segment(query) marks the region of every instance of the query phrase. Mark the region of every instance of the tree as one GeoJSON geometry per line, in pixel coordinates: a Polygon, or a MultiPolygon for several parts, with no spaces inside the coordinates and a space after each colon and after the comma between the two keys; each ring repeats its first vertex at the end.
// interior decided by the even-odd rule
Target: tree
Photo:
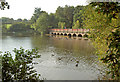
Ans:
{"type": "Polygon", "coordinates": [[[48,31],[49,23],[48,25],[49,19],[49,15],[46,13],[42,13],[37,20],[36,25],[36,30],[42,33],[42,34],[47,32],[48,31]]]}
{"type": "Polygon", "coordinates": [[[64,12],[64,8],[59,6],[57,9],[55,14],[58,19],[60,22],[64,22],[65,20],[64,12]]]}
{"type": "Polygon", "coordinates": [[[15,21],[19,22],[22,22],[22,19],[20,18],[15,21]]]}
{"type": "Polygon", "coordinates": [[[96,7],[96,11],[99,13],[102,12],[102,13],[107,15],[111,21],[112,18],[116,18],[117,20],[117,17],[116,17],[119,12],[120,14],[120,5],[119,7],[120,3],[118,2],[114,2],[115,1],[113,0],[113,2],[93,2],[89,3],[92,4],[93,7],[96,7]]]}
{"type": "Polygon", "coordinates": [[[55,14],[58,19],[59,22],[65,22],[65,26],[69,28],[72,28],[73,21],[73,17],[74,13],[73,14],[74,10],[74,7],[72,6],[67,6],[67,4],[64,8],[59,6],[57,9],[55,14]]]}
{"type": "Polygon", "coordinates": [[[2,33],[7,33],[7,28],[5,24],[3,24],[2,27],[2,33]]]}
{"type": "Polygon", "coordinates": [[[14,20],[13,18],[3,17],[1,18],[0,19],[2,20],[2,24],[11,24],[15,21],[14,20]]]}
{"type": "Polygon", "coordinates": [[[50,13],[49,16],[48,20],[49,18],[49,22],[47,23],[49,23],[49,27],[52,28],[57,28],[58,20],[55,15],[56,14],[50,13]]]}
{"type": "Polygon", "coordinates": [[[67,6],[67,4],[64,8],[64,14],[66,21],[65,19],[66,27],[71,28],[72,28],[73,20],[74,11],[74,7],[72,6],[67,6]]]}
{"type": "Polygon", "coordinates": [[[8,30],[8,32],[12,32],[21,33],[31,33],[32,30],[33,32],[33,30],[29,24],[21,23],[16,23],[12,24],[12,25],[8,30]]]}
{"type": "Polygon", "coordinates": [[[112,78],[118,80],[120,80],[120,71],[119,73],[120,69],[120,46],[119,48],[120,44],[120,38],[119,40],[120,34],[120,24],[116,21],[120,21],[119,12],[120,14],[120,8],[119,4],[120,4],[119,2],[95,2],[97,3],[92,3],[91,2],[92,6],[96,6],[96,8],[95,8],[99,15],[99,13],[101,13],[105,15],[107,15],[108,19],[108,22],[105,24],[108,24],[110,29],[111,26],[113,28],[111,33],[106,37],[106,41],[107,39],[106,43],[108,47],[107,51],[106,52],[106,56],[102,58],[102,61],[107,64],[108,68],[110,68],[110,71],[109,69],[108,74],[112,74],[112,78]]]}
{"type": "Polygon", "coordinates": [[[33,23],[31,24],[36,23],[37,19],[39,18],[40,14],[45,13],[47,13],[45,11],[41,11],[41,8],[35,8],[34,11],[34,13],[32,17],[31,18],[31,23],[33,23]]]}
{"type": "Polygon", "coordinates": [[[27,19],[23,19],[23,22],[28,22],[28,20],[27,19]]]}
{"type": "Polygon", "coordinates": [[[58,28],[64,29],[65,25],[65,22],[58,22],[58,28]]]}
{"type": "Polygon", "coordinates": [[[77,29],[80,28],[80,23],[78,19],[73,27],[73,29],[77,29]]]}
{"type": "MultiPolygon", "coordinates": [[[[94,5],[96,7],[92,7],[94,3],[90,4],[92,5],[87,6],[87,7],[84,14],[85,18],[84,23],[86,28],[90,28],[91,30],[91,35],[93,43],[95,46],[97,51],[97,54],[101,55],[100,56],[100,58],[103,62],[104,63],[108,66],[109,70],[109,71],[106,73],[111,74],[112,78],[112,79],[119,80],[120,80],[120,72],[119,74],[120,66],[120,38],[119,40],[120,34],[120,23],[117,21],[120,21],[119,15],[118,11],[119,13],[119,7],[113,6],[113,4],[115,5],[118,3],[105,2],[101,2],[98,4],[102,6],[99,6],[99,8],[94,5]],[[116,17],[113,16],[113,12],[114,13],[116,17]],[[116,10],[113,9],[117,8],[116,9],[116,10]],[[110,7],[107,7],[108,6],[110,7]],[[104,8],[106,9],[103,9],[104,8]],[[111,9],[113,10],[110,10],[111,9]],[[102,12],[99,12],[100,11],[102,12]]],[[[95,3],[96,5],[96,2],[95,3]]]]}
{"type": "Polygon", "coordinates": [[[84,20],[82,19],[83,17],[82,13],[83,15],[85,8],[85,6],[78,6],[76,7],[75,7],[73,19],[73,27],[78,19],[79,20],[80,26],[80,28],[83,28],[82,21],[84,20]]]}

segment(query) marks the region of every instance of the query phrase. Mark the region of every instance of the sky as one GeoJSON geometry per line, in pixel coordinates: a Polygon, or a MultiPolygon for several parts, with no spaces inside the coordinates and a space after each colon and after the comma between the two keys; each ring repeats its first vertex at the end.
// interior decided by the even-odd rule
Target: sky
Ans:
{"type": "Polygon", "coordinates": [[[49,13],[55,13],[56,10],[58,6],[60,6],[64,7],[65,5],[74,6],[81,5],[85,5],[87,4],[86,0],[6,0],[9,4],[10,5],[10,9],[0,10],[0,17],[5,17],[14,18],[15,20],[19,18],[23,19],[27,18],[25,19],[30,19],[32,16],[34,12],[34,8],[39,7],[37,8],[42,8],[40,9],[49,13]]]}

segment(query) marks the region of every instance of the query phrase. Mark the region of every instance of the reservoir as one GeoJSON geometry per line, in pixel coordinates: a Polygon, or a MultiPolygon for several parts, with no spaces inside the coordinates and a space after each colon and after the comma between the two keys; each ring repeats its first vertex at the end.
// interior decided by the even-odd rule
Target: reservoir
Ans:
{"type": "MultiPolygon", "coordinates": [[[[90,40],[87,40],[83,38],[77,37],[71,37],[71,38],[63,36],[3,36],[0,40],[1,44],[0,44],[2,52],[8,51],[13,52],[11,51],[15,48],[20,49],[18,48],[22,47],[25,49],[29,49],[38,48],[39,52],[39,53],[41,56],[40,58],[36,59],[33,61],[39,63],[34,65],[34,66],[38,74],[41,74],[41,78],[44,78],[48,80],[96,80],[101,77],[101,76],[104,72],[104,67],[98,60],[97,54],[96,56],[95,54],[95,50],[90,40]]],[[[14,58],[14,55],[13,56],[14,58]]]]}

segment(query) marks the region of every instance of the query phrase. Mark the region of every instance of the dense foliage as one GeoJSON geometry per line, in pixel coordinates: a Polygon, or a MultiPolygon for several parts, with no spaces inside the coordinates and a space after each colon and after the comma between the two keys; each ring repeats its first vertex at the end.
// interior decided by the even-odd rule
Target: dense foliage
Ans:
{"type": "Polygon", "coordinates": [[[74,17],[73,11],[74,13],[74,7],[72,6],[67,6],[67,4],[64,8],[59,6],[57,9],[55,14],[59,21],[60,22],[65,22],[65,26],[69,28],[72,28],[73,20],[73,15],[74,17]]]}
{"type": "Polygon", "coordinates": [[[112,32],[107,38],[107,40],[108,48],[109,48],[106,52],[106,56],[101,59],[104,63],[107,63],[109,68],[110,68],[110,71],[106,73],[111,74],[112,74],[112,78],[119,80],[120,80],[120,28],[118,28],[114,31],[116,32],[112,32]]]}
{"type": "Polygon", "coordinates": [[[97,55],[98,53],[100,57],[99,57],[103,62],[104,63],[108,66],[109,69],[107,73],[108,73],[112,76],[112,80],[113,79],[119,80],[120,78],[120,22],[119,24],[120,18],[119,12],[120,10],[118,5],[118,7],[114,6],[113,5],[113,4],[117,4],[118,3],[105,2],[107,3],[103,2],[102,4],[102,2],[98,4],[96,1],[95,3],[91,3],[92,5],[87,6],[87,7],[83,16],[85,17],[84,20],[85,18],[84,23],[83,21],[85,27],[91,29],[91,37],[94,45],[95,45],[97,51],[97,55]],[[104,5],[109,5],[109,9],[107,6],[104,5]],[[115,16],[114,18],[113,14],[114,12],[115,16]],[[106,12],[106,10],[107,8],[108,9],[107,11],[109,12],[106,12]],[[109,10],[112,8],[113,10],[109,10]],[[114,9],[115,7],[116,9],[115,11],[114,9]],[[117,13],[116,11],[117,9],[117,13]],[[100,11],[102,12],[99,12],[100,11]]]}
{"type": "MultiPolygon", "coordinates": [[[[89,4],[92,4],[92,6],[96,6],[96,10],[98,13],[102,12],[102,13],[107,15],[111,21],[112,18],[116,18],[117,19],[116,15],[118,14],[116,13],[120,13],[120,8],[119,4],[120,4],[119,2],[93,2],[89,4]]],[[[115,0],[113,0],[113,1],[114,1],[115,0]]]]}
{"type": "Polygon", "coordinates": [[[33,32],[33,30],[30,26],[30,25],[23,23],[14,23],[16,24],[12,24],[8,30],[10,32],[26,32],[29,33],[27,32],[31,33],[32,30],[33,32]]]}
{"type": "Polygon", "coordinates": [[[36,30],[42,33],[45,33],[47,30],[49,25],[48,21],[49,23],[49,18],[48,20],[49,16],[47,13],[42,13],[38,19],[36,23],[36,30]]]}
{"type": "Polygon", "coordinates": [[[33,23],[31,24],[36,23],[37,20],[42,13],[46,13],[46,12],[41,10],[41,8],[35,8],[33,15],[31,18],[31,23],[33,23]]]}
{"type": "Polygon", "coordinates": [[[59,22],[58,24],[58,28],[63,29],[64,29],[65,25],[65,22],[59,22]]]}
{"type": "Polygon", "coordinates": [[[30,20],[24,19],[23,20],[19,18],[20,19],[15,20],[12,18],[3,17],[0,19],[2,22],[2,34],[12,34],[10,33],[19,34],[25,33],[30,34],[34,34],[35,31],[34,28],[33,29],[31,25],[29,21],[30,20]]]}
{"type": "Polygon", "coordinates": [[[82,25],[83,19],[84,18],[82,14],[83,14],[86,6],[76,6],[74,11],[73,22],[73,28],[83,28],[83,23],[82,25]],[[78,22],[79,20],[79,24],[78,22]],[[77,24],[76,25],[76,23],[77,23],[77,24]],[[79,26],[76,26],[77,25],[79,26]]]}
{"type": "Polygon", "coordinates": [[[75,25],[71,28],[76,29],[80,28],[80,23],[78,19],[74,24],[75,25]]]}
{"type": "Polygon", "coordinates": [[[33,66],[34,64],[33,60],[34,58],[38,58],[41,56],[37,54],[39,53],[38,52],[37,49],[32,49],[31,51],[29,50],[24,50],[23,48],[17,49],[16,48],[13,50],[14,54],[12,54],[9,52],[5,52],[2,56],[2,81],[7,81],[5,82],[12,81],[22,81],[20,80],[25,81],[34,81],[38,82],[36,81],[40,80],[40,75],[41,74],[37,75],[36,71],[35,71],[33,66]],[[12,57],[15,53],[15,59],[12,58],[14,57],[12,57]]]}
{"type": "Polygon", "coordinates": [[[2,24],[10,24],[22,22],[25,23],[29,23],[29,20],[25,19],[17,18],[19,19],[15,20],[12,18],[5,17],[1,17],[0,20],[1,22],[2,20],[2,24]]]}

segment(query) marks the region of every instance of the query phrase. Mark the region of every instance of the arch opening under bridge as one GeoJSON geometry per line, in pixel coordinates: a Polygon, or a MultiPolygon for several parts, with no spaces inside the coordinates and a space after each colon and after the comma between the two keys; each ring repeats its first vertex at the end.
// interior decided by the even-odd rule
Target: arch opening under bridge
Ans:
{"type": "Polygon", "coordinates": [[[78,36],[74,33],[73,36],[74,37],[78,36]]]}
{"type": "Polygon", "coordinates": [[[86,34],[82,37],[88,37],[88,35],[86,34]]]}
{"type": "Polygon", "coordinates": [[[67,36],[66,32],[64,35],[65,36],[67,36]]]}
{"type": "Polygon", "coordinates": [[[59,34],[62,35],[63,35],[63,33],[59,34]]]}
{"type": "Polygon", "coordinates": [[[68,36],[71,37],[71,34],[69,32],[68,36]]]}
{"type": "Polygon", "coordinates": [[[82,37],[82,35],[80,34],[78,34],[78,37],[82,37]]]}

